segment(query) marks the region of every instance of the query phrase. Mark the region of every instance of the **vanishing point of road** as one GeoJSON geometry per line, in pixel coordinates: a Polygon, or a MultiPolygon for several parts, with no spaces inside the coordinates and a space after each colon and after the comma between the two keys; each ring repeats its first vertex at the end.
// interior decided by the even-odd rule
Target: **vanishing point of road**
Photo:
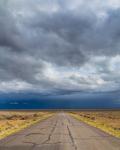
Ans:
{"type": "Polygon", "coordinates": [[[8,137],[0,141],[0,150],[120,150],[120,139],[114,137],[86,124],[77,120],[73,118],[68,114],[66,113],[61,112],[48,119],[38,123],[28,128],[8,137]]]}

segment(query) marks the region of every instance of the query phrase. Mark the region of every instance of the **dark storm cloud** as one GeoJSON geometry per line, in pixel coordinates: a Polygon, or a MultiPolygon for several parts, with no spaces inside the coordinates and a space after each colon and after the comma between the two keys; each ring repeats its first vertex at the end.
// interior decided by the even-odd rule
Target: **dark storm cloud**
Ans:
{"type": "Polygon", "coordinates": [[[34,63],[33,64],[31,60],[27,60],[27,56],[26,58],[23,56],[22,55],[16,56],[14,52],[13,56],[10,52],[7,52],[7,55],[6,52],[1,53],[3,54],[0,60],[0,65],[1,73],[3,69],[3,72],[6,72],[6,75],[8,79],[11,77],[11,79],[17,78],[19,79],[28,80],[30,83],[30,80],[32,80],[34,72],[35,72],[35,67],[36,67],[34,63]],[[31,71],[32,69],[32,73],[31,71]]]}
{"type": "Polygon", "coordinates": [[[1,1],[0,6],[0,46],[8,47],[13,49],[17,49],[21,48],[22,44],[21,40],[19,38],[19,33],[16,26],[16,22],[13,17],[9,9],[9,6],[7,6],[7,1],[3,2],[5,1],[1,1]]]}
{"type": "MultiPolygon", "coordinates": [[[[95,14],[86,12],[85,14],[81,14],[80,12],[76,13],[71,11],[62,11],[62,8],[56,13],[49,14],[49,11],[45,13],[36,11],[33,15],[23,18],[19,15],[17,19],[13,17],[10,10],[4,7],[1,7],[0,14],[0,26],[1,24],[0,32],[0,43],[1,45],[10,47],[14,50],[19,51],[25,51],[25,49],[29,51],[36,51],[41,54],[43,58],[48,58],[53,56],[48,55],[52,53],[55,60],[55,54],[58,58],[58,62],[63,58],[62,64],[66,57],[66,62],[73,64],[78,64],[84,62],[84,58],[87,56],[84,53],[91,51],[94,54],[98,53],[111,54],[112,52],[113,56],[115,52],[119,53],[119,29],[120,11],[118,10],[110,12],[108,18],[101,24],[96,25],[97,23],[97,18],[95,14]],[[114,47],[114,52],[112,51],[114,47]],[[19,27],[18,25],[19,22],[19,27]]],[[[33,6],[30,6],[29,9],[33,6]]],[[[51,62],[52,58],[50,58],[51,62]]]]}
{"type": "Polygon", "coordinates": [[[56,13],[52,14],[46,13],[38,13],[34,14],[33,18],[29,19],[27,24],[29,27],[31,29],[38,32],[37,39],[37,43],[34,44],[34,40],[32,44],[35,46],[39,46],[36,48],[42,48],[46,53],[44,54],[46,59],[47,58],[49,57],[51,62],[53,56],[55,61],[55,56],[56,54],[58,60],[63,58],[63,62],[64,60],[63,54],[64,55],[67,61],[74,65],[78,65],[82,62],[86,61],[88,59],[87,55],[89,53],[93,55],[113,55],[113,56],[120,53],[119,46],[120,34],[119,36],[120,29],[119,25],[120,19],[120,10],[118,9],[113,11],[113,10],[109,12],[107,18],[101,23],[99,19],[94,15],[96,14],[86,12],[85,14],[80,14],[82,13],[78,12],[77,16],[75,12],[67,11],[63,11],[62,13],[62,9],[56,13]],[[43,36],[46,42],[46,46],[42,40],[43,36]],[[50,53],[51,53],[52,52],[52,56],[46,55],[50,53]]]}
{"type": "MultiPolygon", "coordinates": [[[[30,2],[22,0],[17,2],[13,0],[6,1],[0,0],[0,81],[3,82],[18,80],[23,81],[30,84],[34,87],[35,85],[46,88],[48,87],[57,88],[61,87],[66,90],[67,85],[69,86],[69,81],[73,88],[78,84],[75,89],[80,88],[79,86],[83,84],[83,85],[90,86],[91,82],[94,82],[94,86],[100,84],[101,84],[105,81],[110,81],[114,82],[115,75],[109,69],[109,64],[106,63],[107,59],[95,65],[91,64],[96,70],[95,77],[88,75],[87,77],[87,71],[85,67],[86,77],[79,75],[81,72],[74,74],[69,72],[73,68],[84,67],[85,64],[91,63],[91,60],[98,56],[113,57],[120,54],[120,41],[120,29],[119,25],[120,21],[120,9],[110,9],[105,12],[107,14],[106,17],[100,17],[97,10],[92,11],[89,4],[84,3],[85,11],[82,7],[76,7],[76,9],[70,9],[69,2],[59,1],[55,1],[51,2],[49,1],[43,2],[38,0],[34,3],[32,0],[28,1],[30,2]],[[60,67],[64,68],[61,72],[60,67]],[[107,77],[110,72],[111,76],[107,77]],[[64,73],[64,78],[61,77],[64,73]],[[65,66],[67,69],[65,73],[65,66]],[[100,73],[101,77],[98,77],[100,73]],[[63,83],[59,82],[62,80],[63,83]]],[[[117,73],[117,78],[119,75],[117,73]]],[[[67,87],[70,88],[71,91],[71,87],[67,87]]]]}

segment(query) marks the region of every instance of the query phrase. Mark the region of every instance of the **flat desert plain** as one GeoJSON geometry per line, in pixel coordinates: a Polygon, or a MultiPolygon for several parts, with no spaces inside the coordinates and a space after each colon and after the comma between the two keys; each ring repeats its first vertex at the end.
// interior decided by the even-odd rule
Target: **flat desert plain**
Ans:
{"type": "Polygon", "coordinates": [[[120,137],[120,111],[114,111],[110,110],[112,111],[76,111],[70,112],[70,116],[71,115],[77,119],[86,123],[90,125],[98,128],[114,136],[119,137],[120,137]]]}
{"type": "Polygon", "coordinates": [[[41,112],[35,111],[0,111],[0,139],[1,139],[20,130],[30,126],[31,125],[38,122],[39,121],[43,120],[53,115],[53,113],[51,112],[46,112],[48,111],[43,112],[39,111],[41,112]]]}

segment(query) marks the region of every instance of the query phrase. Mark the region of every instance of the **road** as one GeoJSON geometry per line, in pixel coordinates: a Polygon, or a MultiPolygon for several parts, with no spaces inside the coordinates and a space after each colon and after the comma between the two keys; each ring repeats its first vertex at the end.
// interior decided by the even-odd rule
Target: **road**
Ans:
{"type": "Polygon", "coordinates": [[[26,129],[8,137],[0,141],[0,150],[120,150],[120,139],[116,138],[105,133],[99,130],[75,119],[70,116],[66,113],[61,112],[59,113],[58,113],[54,116],[48,119],[38,123],[26,129]]]}

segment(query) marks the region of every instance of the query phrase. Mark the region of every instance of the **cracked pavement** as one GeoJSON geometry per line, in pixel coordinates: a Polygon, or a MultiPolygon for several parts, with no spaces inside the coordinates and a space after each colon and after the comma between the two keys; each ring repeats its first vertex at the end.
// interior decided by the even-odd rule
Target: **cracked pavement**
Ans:
{"type": "Polygon", "coordinates": [[[109,135],[110,134],[105,133],[100,130],[90,126],[73,118],[68,114],[63,112],[59,112],[54,116],[36,124],[30,127],[10,136],[0,141],[0,150],[89,150],[120,150],[120,139],[114,137],[109,135]]]}

